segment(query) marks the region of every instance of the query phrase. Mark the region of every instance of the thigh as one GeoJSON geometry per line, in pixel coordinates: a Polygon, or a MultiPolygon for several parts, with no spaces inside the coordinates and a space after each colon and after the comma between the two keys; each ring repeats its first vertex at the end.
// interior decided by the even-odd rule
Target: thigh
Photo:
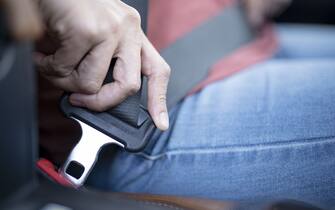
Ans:
{"type": "Polygon", "coordinates": [[[279,49],[278,57],[291,59],[308,58],[335,58],[335,26],[316,25],[290,24],[281,24],[276,27],[279,43],[280,48],[279,49]]]}
{"type": "Polygon", "coordinates": [[[322,59],[318,61],[298,60],[300,61],[274,60],[253,67],[244,72],[209,86],[199,93],[186,99],[180,106],[177,113],[173,114],[174,122],[169,131],[155,136],[145,153],[134,155],[119,152],[113,159],[107,158],[101,163],[104,172],[101,177],[96,177],[100,185],[110,190],[200,196],[218,199],[259,199],[285,197],[319,203],[333,204],[335,181],[334,173],[335,169],[335,61],[322,59]]]}
{"type": "MultiPolygon", "coordinates": [[[[209,86],[201,92],[189,98],[182,103],[173,127],[169,133],[162,136],[162,139],[170,139],[169,145],[162,145],[164,149],[172,150],[186,148],[216,148],[222,146],[256,145],[270,143],[279,143],[294,140],[302,140],[327,136],[335,136],[334,124],[335,116],[335,60],[288,60],[281,60],[277,59],[258,65],[232,77],[209,86]]],[[[153,153],[161,152],[157,143],[153,153]]]]}

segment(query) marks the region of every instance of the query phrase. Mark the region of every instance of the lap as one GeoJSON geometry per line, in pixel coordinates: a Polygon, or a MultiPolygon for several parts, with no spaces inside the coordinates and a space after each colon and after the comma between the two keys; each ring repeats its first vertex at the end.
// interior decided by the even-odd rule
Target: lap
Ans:
{"type": "Polygon", "coordinates": [[[207,148],[225,146],[238,146],[285,142],[319,138],[330,136],[335,136],[334,124],[335,108],[335,60],[301,61],[274,60],[261,64],[233,77],[210,86],[198,94],[189,98],[181,105],[176,122],[169,136],[170,142],[166,147],[170,149],[207,148]]]}
{"type": "Polygon", "coordinates": [[[100,163],[100,169],[94,178],[95,185],[111,190],[135,192],[142,192],[200,196],[219,199],[232,199],[267,198],[284,196],[318,203],[330,203],[334,194],[335,180],[333,173],[335,169],[335,99],[335,60],[330,58],[298,59],[284,59],[280,57],[252,67],[246,71],[211,85],[195,95],[189,97],[174,110],[172,126],[169,131],[162,134],[157,133],[144,153],[132,155],[120,151],[112,157],[106,156],[100,163]]]}
{"type": "Polygon", "coordinates": [[[335,26],[317,25],[288,24],[282,24],[276,27],[279,43],[279,52],[278,57],[289,59],[310,58],[335,58],[335,26]]]}

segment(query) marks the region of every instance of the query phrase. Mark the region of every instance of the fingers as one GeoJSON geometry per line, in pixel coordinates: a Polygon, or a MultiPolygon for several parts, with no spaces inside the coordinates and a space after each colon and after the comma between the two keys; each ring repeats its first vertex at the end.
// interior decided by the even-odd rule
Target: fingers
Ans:
{"type": "Polygon", "coordinates": [[[66,40],[62,45],[54,54],[46,56],[42,54],[34,58],[36,66],[44,75],[49,76],[53,76],[64,77],[69,76],[76,67],[80,61],[85,55],[89,51],[90,47],[89,45],[81,43],[75,39],[66,40]]]}
{"type": "Polygon", "coordinates": [[[99,44],[85,56],[85,58],[81,61],[77,71],[78,71],[78,78],[76,78],[76,82],[78,86],[78,88],[92,94],[93,93],[97,93],[101,87],[109,69],[113,54],[116,47],[114,43],[103,42],[99,44]]]}
{"type": "Polygon", "coordinates": [[[116,82],[106,84],[102,86],[98,93],[89,95],[83,94],[75,93],[70,96],[70,103],[76,106],[84,107],[95,111],[99,111],[99,112],[107,110],[107,109],[116,105],[121,102],[126,98],[127,94],[126,90],[123,88],[119,81],[114,81],[116,82]]]}
{"type": "Polygon", "coordinates": [[[141,83],[141,72],[140,45],[134,45],[130,46],[123,46],[117,54],[118,58],[114,67],[113,71],[113,75],[114,81],[111,83],[103,85],[99,92],[95,94],[90,95],[80,94],[72,94],[70,97],[70,101],[73,105],[80,106],[97,111],[103,111],[120,103],[129,96],[135,93],[140,89],[141,83]]]}
{"type": "Polygon", "coordinates": [[[148,77],[148,109],[151,116],[153,120],[157,127],[161,130],[167,130],[169,126],[169,120],[166,102],[166,97],[168,82],[170,74],[170,68],[168,65],[154,48],[149,41],[145,37],[145,41],[142,50],[142,71],[144,75],[148,77]]]}
{"type": "Polygon", "coordinates": [[[142,45],[136,44],[121,46],[117,56],[118,58],[113,71],[114,82],[102,86],[98,93],[90,95],[74,93],[70,97],[70,101],[73,105],[78,106],[85,107],[92,110],[99,111],[103,111],[120,103],[127,97],[135,93],[140,89],[141,83],[141,66],[143,74],[148,77],[148,106],[149,112],[154,122],[159,129],[164,130],[168,129],[169,123],[168,113],[166,103],[166,94],[170,72],[170,68],[159,54],[150,43],[144,36],[144,42],[142,45]]]}
{"type": "MultiPolygon", "coordinates": [[[[83,53],[79,51],[75,52],[79,56],[71,55],[74,62],[70,62],[67,57],[70,53],[65,49],[61,49],[56,52],[54,56],[45,56],[40,53],[35,53],[35,61],[39,67],[39,70],[43,72],[45,77],[51,81],[55,85],[67,91],[72,92],[76,92],[88,94],[92,94],[97,93],[99,89],[100,89],[108,71],[111,59],[115,49],[115,43],[110,43],[103,42],[93,47],[80,62],[79,55],[83,53]],[[64,63],[65,61],[68,62],[68,66],[62,65],[56,65],[59,63],[64,63]],[[79,64],[74,64],[75,60],[79,60],[79,64]],[[60,55],[57,59],[53,57],[60,55]],[[65,55],[60,53],[65,51],[65,55]],[[60,57],[62,55],[66,58],[60,57]]],[[[83,47],[81,51],[84,51],[83,47]]]]}
{"type": "Polygon", "coordinates": [[[170,72],[170,68],[163,59],[146,38],[142,46],[142,50],[139,50],[140,46],[124,46],[118,54],[118,59],[114,68],[113,76],[115,81],[103,86],[98,93],[90,95],[74,93],[70,97],[70,101],[73,105],[78,106],[85,107],[92,110],[99,111],[103,111],[120,103],[127,97],[135,93],[139,90],[141,83],[141,67],[144,75],[148,77],[148,106],[149,112],[154,122],[159,129],[163,130],[167,130],[169,126],[169,121],[166,103],[166,94],[170,72]],[[141,51],[143,55],[139,55],[141,51]]]}

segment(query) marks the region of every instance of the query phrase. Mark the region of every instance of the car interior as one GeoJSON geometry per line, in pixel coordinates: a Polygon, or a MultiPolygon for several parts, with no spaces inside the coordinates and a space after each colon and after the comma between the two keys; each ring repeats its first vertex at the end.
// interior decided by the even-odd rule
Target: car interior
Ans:
{"type": "MultiPolygon", "coordinates": [[[[23,209],[30,210],[83,210],[87,209],[130,210],[140,209],[147,210],[169,210],[174,209],[207,210],[229,209],[268,210],[314,210],[323,208],[295,200],[281,200],[237,201],[229,200],[223,201],[183,196],[114,192],[101,191],[83,183],[89,176],[86,170],[94,166],[100,147],[94,152],[92,162],[85,164],[76,156],[69,160],[62,170],[63,174],[59,175],[54,165],[47,161],[47,154],[39,147],[38,120],[39,107],[38,102],[39,87],[38,82],[38,74],[34,66],[32,56],[34,42],[18,42],[11,37],[6,20],[2,16],[0,27],[0,94],[1,98],[0,113],[0,209],[13,210],[23,209]],[[73,183],[66,180],[62,176],[67,176],[73,183]],[[85,175],[85,179],[78,179],[85,175]]],[[[139,107],[141,94],[126,101],[124,105],[106,115],[93,115],[89,112],[85,112],[81,109],[77,109],[68,104],[66,94],[61,101],[61,107],[65,113],[71,117],[77,118],[106,133],[110,133],[122,139],[131,139],[135,135],[135,139],[125,143],[125,149],[131,151],[140,150],[146,142],[153,122],[147,120],[146,112],[139,107]],[[130,135],[127,131],[123,133],[123,129],[134,121],[138,124],[138,119],[141,119],[141,127],[130,135]],[[101,118],[110,123],[108,128],[101,118]],[[129,114],[130,109],[138,111],[129,114]],[[128,115],[122,115],[125,111],[128,115]],[[114,129],[108,130],[111,126],[114,129]]],[[[283,23],[326,24],[335,25],[335,1],[329,0],[293,0],[291,6],[277,18],[274,22],[283,23]]],[[[135,7],[145,16],[147,8],[140,4],[135,7]]],[[[142,26],[146,28],[146,21],[142,21],[142,26]]],[[[102,150],[99,158],[105,154],[102,150]]]]}

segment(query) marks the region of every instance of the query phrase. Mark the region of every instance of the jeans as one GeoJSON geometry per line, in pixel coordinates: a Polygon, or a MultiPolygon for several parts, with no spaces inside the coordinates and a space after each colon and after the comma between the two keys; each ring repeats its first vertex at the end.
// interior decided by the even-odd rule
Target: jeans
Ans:
{"type": "Polygon", "coordinates": [[[278,52],[272,59],[250,67],[240,73],[208,86],[200,92],[187,98],[171,111],[171,128],[165,133],[157,132],[144,152],[137,154],[131,154],[118,150],[112,154],[105,152],[90,179],[91,185],[105,190],[193,196],[224,200],[242,200],[295,199],[326,207],[335,207],[335,28],[319,26],[281,25],[276,27],[280,44],[278,52]]]}

